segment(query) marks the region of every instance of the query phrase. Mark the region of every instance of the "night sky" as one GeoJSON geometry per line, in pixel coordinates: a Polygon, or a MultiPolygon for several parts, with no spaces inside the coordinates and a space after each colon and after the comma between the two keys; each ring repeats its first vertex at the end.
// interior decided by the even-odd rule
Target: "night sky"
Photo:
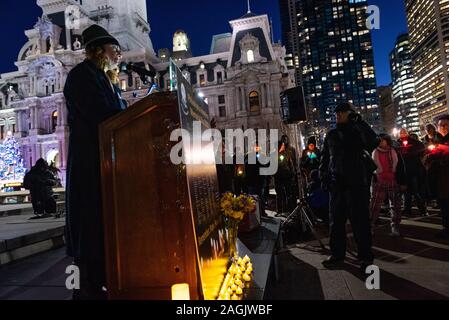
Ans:
{"type": "MultiPolygon", "coordinates": [[[[186,31],[191,41],[192,52],[195,56],[208,54],[210,49],[211,41],[213,35],[231,31],[228,21],[240,17],[247,12],[247,0],[228,0],[224,1],[208,0],[148,0],[148,11],[150,24],[152,29],[151,36],[155,50],[166,47],[172,48],[172,34],[180,28],[186,31]]],[[[26,41],[24,30],[32,28],[42,12],[34,0],[19,1],[15,0],[1,0],[0,5],[0,27],[3,46],[0,56],[0,73],[13,71],[17,70],[13,63],[17,60],[19,51],[26,41]]],[[[388,58],[389,53],[393,47],[397,35],[407,31],[404,5],[402,0],[371,0],[370,4],[379,5],[381,15],[381,29],[373,31],[376,74],[378,85],[383,85],[391,82],[388,58]]],[[[259,14],[268,14],[273,20],[275,41],[281,40],[279,9],[278,0],[251,0],[252,12],[259,14]]]]}

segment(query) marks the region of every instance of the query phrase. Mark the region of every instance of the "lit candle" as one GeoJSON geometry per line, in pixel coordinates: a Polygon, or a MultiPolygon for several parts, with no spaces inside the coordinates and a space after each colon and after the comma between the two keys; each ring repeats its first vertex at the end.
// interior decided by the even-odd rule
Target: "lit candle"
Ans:
{"type": "Polygon", "coordinates": [[[243,293],[243,291],[241,287],[238,287],[236,291],[237,296],[238,295],[242,295],[243,293]]]}
{"type": "Polygon", "coordinates": [[[189,284],[176,284],[174,285],[173,285],[171,289],[172,293],[172,300],[190,300],[189,284]]]}

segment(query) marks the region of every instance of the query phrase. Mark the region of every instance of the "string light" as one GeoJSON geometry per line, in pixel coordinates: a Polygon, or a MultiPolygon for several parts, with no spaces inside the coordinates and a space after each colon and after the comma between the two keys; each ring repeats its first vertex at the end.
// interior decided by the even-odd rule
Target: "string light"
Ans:
{"type": "Polygon", "coordinates": [[[20,146],[11,133],[8,132],[8,134],[4,141],[0,146],[0,181],[15,181],[19,180],[22,181],[25,175],[26,169],[23,164],[23,158],[21,153],[20,146]]]}

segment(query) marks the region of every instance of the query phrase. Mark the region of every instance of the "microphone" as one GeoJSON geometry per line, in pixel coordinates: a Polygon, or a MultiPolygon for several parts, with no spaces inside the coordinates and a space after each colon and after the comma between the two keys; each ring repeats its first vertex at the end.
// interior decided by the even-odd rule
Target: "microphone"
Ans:
{"type": "Polygon", "coordinates": [[[156,74],[153,72],[146,69],[142,67],[140,67],[132,63],[127,63],[129,64],[123,63],[121,63],[120,66],[120,70],[124,72],[130,73],[132,71],[138,74],[139,76],[144,77],[148,77],[153,78],[156,74]]]}

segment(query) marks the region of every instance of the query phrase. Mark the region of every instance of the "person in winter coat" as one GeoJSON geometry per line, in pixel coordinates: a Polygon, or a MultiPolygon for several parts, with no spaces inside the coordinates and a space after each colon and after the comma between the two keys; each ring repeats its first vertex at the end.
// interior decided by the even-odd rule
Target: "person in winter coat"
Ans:
{"type": "Polygon", "coordinates": [[[426,134],[422,140],[422,141],[426,148],[427,148],[431,145],[433,145],[437,144],[441,141],[442,137],[440,133],[436,130],[436,127],[432,124],[427,124],[426,127],[426,134]]]}
{"type": "Polygon", "coordinates": [[[56,181],[52,173],[49,169],[47,162],[43,159],[39,159],[29,172],[24,176],[24,187],[30,191],[31,200],[34,212],[37,216],[45,216],[57,213],[56,212],[56,202],[53,196],[53,188],[56,184],[56,181]]]}
{"type": "Polygon", "coordinates": [[[106,281],[103,218],[102,207],[99,141],[99,125],[103,122],[121,111],[121,104],[112,84],[106,73],[106,71],[116,69],[120,47],[119,42],[104,29],[96,24],[83,31],[83,38],[86,49],[86,60],[74,67],[68,75],[64,89],[64,93],[67,103],[69,128],[70,132],[66,182],[67,186],[66,197],[66,238],[68,255],[74,257],[75,263],[79,268],[81,277],[80,290],[75,290],[73,299],[106,299],[104,288],[106,281]]]}
{"type": "Polygon", "coordinates": [[[412,198],[414,198],[419,210],[419,214],[422,216],[428,216],[425,200],[425,189],[426,173],[422,161],[425,154],[425,146],[419,140],[411,138],[410,136],[405,128],[400,130],[400,138],[398,141],[399,147],[398,149],[404,160],[407,176],[407,189],[404,195],[404,215],[411,216],[412,204],[412,198]]]}
{"type": "Polygon", "coordinates": [[[298,195],[297,182],[297,163],[296,150],[290,145],[288,135],[283,135],[278,143],[278,151],[279,155],[278,170],[274,176],[275,186],[277,201],[277,208],[278,214],[289,213],[296,207],[298,195]]]}
{"type": "Polygon", "coordinates": [[[429,188],[432,194],[438,201],[441,210],[443,230],[435,236],[441,239],[449,239],[449,115],[440,116],[438,123],[438,130],[441,135],[441,139],[440,142],[433,151],[426,156],[425,163],[428,170],[429,184],[429,188]]]}
{"type": "Polygon", "coordinates": [[[369,204],[371,176],[375,168],[370,154],[378,145],[378,139],[377,135],[366,122],[362,120],[361,115],[356,113],[352,105],[348,103],[342,103],[336,107],[337,127],[328,132],[325,140],[321,158],[320,171],[320,176],[323,186],[323,190],[330,190],[331,197],[330,204],[330,240],[331,256],[323,262],[324,267],[331,268],[341,265],[346,255],[346,222],[349,217],[358,249],[358,255],[361,271],[365,272],[367,266],[373,263],[371,226],[369,218],[369,204]]]}
{"type": "Polygon", "coordinates": [[[308,139],[307,147],[302,153],[302,155],[300,163],[300,167],[302,172],[307,179],[311,178],[310,177],[310,173],[314,170],[318,170],[320,163],[321,151],[317,148],[316,144],[316,140],[313,136],[308,139]]]}
{"type": "Polygon", "coordinates": [[[387,197],[393,210],[391,224],[391,236],[400,236],[399,228],[401,221],[401,206],[402,202],[400,190],[400,185],[405,185],[404,176],[404,170],[403,161],[401,161],[401,156],[395,150],[392,145],[393,143],[391,137],[388,135],[384,134],[379,136],[381,140],[378,147],[373,151],[372,155],[373,159],[377,166],[376,173],[373,180],[372,192],[370,206],[372,230],[379,215],[381,207],[387,197]]]}

